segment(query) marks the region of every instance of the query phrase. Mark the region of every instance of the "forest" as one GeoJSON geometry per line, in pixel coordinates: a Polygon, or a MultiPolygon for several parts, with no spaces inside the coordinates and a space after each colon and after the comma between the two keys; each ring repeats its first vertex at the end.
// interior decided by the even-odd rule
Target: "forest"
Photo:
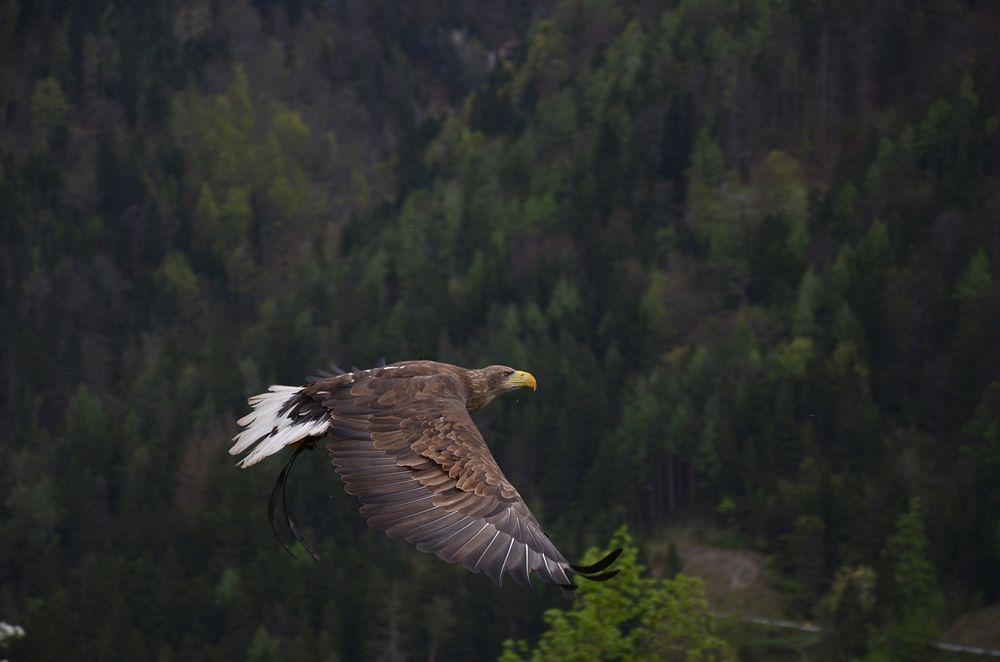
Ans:
{"type": "Polygon", "coordinates": [[[988,614],[980,645],[1000,649],[1000,4],[975,0],[574,0],[392,3],[381,0],[154,0],[143,3],[1,0],[0,5],[0,307],[0,621],[24,631],[0,640],[0,657],[16,660],[518,660],[661,659],[976,660],[932,648],[964,614],[988,614]],[[288,492],[289,509],[323,561],[280,550],[264,515],[278,460],[241,472],[226,452],[250,397],[272,384],[297,384],[329,364],[369,367],[382,360],[432,359],[475,368],[500,362],[535,374],[538,392],[507,396],[475,416],[499,463],[567,557],[580,558],[623,545],[622,575],[567,602],[551,586],[499,586],[368,528],[321,450],[301,457],[288,492]],[[822,626],[805,644],[766,636],[707,603],[703,581],[679,571],[695,559],[673,543],[684,531],[709,547],[760,556],[784,617],[822,626]]]}

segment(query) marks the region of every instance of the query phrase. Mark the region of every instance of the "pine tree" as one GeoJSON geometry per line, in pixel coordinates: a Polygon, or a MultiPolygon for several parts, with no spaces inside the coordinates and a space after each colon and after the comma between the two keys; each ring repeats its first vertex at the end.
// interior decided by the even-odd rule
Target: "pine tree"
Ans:
{"type": "MultiPolygon", "coordinates": [[[[708,608],[700,580],[681,575],[669,580],[657,580],[644,577],[645,569],[637,560],[638,550],[624,527],[614,534],[610,547],[622,547],[623,551],[615,566],[622,572],[610,581],[602,583],[581,582],[578,598],[568,610],[552,609],[546,612],[545,619],[549,627],[533,649],[524,642],[505,641],[501,662],[534,661],[575,661],[609,659],[644,660],[732,660],[732,654],[726,643],[716,635],[715,619],[708,608]]],[[[591,549],[586,558],[595,559],[604,554],[591,549]]]]}
{"type": "Polygon", "coordinates": [[[901,660],[926,660],[928,646],[937,639],[941,632],[941,624],[944,613],[944,599],[939,587],[936,573],[927,555],[927,541],[922,518],[921,502],[917,497],[910,501],[909,510],[897,518],[894,533],[888,540],[888,553],[891,562],[894,594],[893,611],[894,622],[888,632],[888,645],[901,660]]]}

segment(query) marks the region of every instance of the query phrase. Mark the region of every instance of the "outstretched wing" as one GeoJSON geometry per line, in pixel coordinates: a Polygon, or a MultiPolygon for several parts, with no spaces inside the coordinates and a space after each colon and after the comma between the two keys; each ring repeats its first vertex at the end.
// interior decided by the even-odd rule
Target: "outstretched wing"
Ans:
{"type": "Polygon", "coordinates": [[[326,446],[349,494],[357,496],[362,504],[361,511],[371,526],[385,531],[390,537],[400,537],[450,563],[459,563],[471,571],[485,573],[499,585],[506,573],[529,588],[532,570],[543,580],[572,591],[571,566],[549,540],[515,488],[507,480],[467,412],[459,379],[447,373],[394,379],[373,376],[355,380],[351,385],[326,389],[320,381],[307,394],[329,411],[331,441],[326,446]]]}

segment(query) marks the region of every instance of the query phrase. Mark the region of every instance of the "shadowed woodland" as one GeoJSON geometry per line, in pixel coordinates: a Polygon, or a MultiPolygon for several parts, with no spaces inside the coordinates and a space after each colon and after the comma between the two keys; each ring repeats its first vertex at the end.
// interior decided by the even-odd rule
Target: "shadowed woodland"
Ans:
{"type": "Polygon", "coordinates": [[[0,620],[24,626],[26,636],[0,644],[10,659],[248,660],[606,658],[777,659],[714,623],[695,580],[640,577],[643,543],[672,526],[697,525],[729,546],[763,553],[788,615],[823,623],[827,635],[808,650],[815,659],[921,660],[956,616],[1000,602],[1000,13],[993,2],[768,0],[491,2],[205,1],[129,3],[0,1],[0,432],[0,620]],[[265,522],[266,500],[280,461],[240,472],[226,451],[248,397],[272,383],[295,384],[332,362],[367,367],[380,360],[427,358],[473,367],[499,362],[533,372],[540,388],[497,401],[476,417],[499,462],[558,546],[574,559],[616,541],[626,545],[623,576],[567,604],[556,591],[494,585],[367,528],[322,451],[304,454],[289,485],[289,510],[324,560],[284,554],[265,522]]]}

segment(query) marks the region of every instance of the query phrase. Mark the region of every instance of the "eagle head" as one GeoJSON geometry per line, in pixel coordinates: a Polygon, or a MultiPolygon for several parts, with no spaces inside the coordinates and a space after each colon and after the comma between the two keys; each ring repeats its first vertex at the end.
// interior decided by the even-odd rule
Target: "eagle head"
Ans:
{"type": "Polygon", "coordinates": [[[537,385],[535,377],[528,372],[516,370],[507,366],[497,365],[492,365],[487,367],[470,371],[470,392],[467,401],[467,407],[470,412],[481,408],[499,396],[518,389],[527,387],[535,390],[537,385]]]}

